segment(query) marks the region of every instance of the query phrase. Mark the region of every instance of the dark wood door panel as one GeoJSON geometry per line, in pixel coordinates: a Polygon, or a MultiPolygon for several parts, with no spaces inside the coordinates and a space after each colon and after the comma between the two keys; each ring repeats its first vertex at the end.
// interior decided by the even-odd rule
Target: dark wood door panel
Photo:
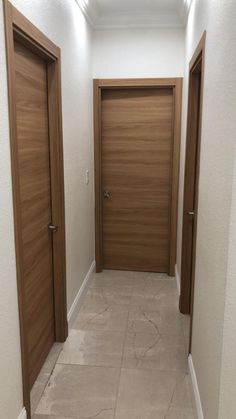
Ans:
{"type": "Polygon", "coordinates": [[[15,56],[16,115],[17,137],[17,154],[19,175],[20,199],[21,234],[23,261],[23,285],[25,301],[25,316],[27,336],[29,375],[30,386],[32,386],[55,339],[54,334],[54,301],[53,278],[52,237],[48,230],[48,225],[52,218],[49,142],[48,98],[47,85],[47,65],[45,61],[18,42],[14,42],[15,56]]]}
{"type": "Polygon", "coordinates": [[[103,259],[105,268],[168,272],[169,262],[170,232],[171,184],[173,144],[173,90],[166,88],[154,89],[133,89],[105,90],[102,95],[102,179],[103,189],[111,192],[111,200],[103,199],[103,259]]]}

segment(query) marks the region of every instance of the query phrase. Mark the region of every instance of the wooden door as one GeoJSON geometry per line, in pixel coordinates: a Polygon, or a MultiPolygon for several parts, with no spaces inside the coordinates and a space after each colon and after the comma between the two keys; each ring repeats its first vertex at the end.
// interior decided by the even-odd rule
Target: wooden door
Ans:
{"type": "Polygon", "coordinates": [[[193,268],[194,246],[194,223],[197,210],[195,197],[197,184],[196,183],[196,177],[198,161],[197,151],[198,143],[199,112],[200,100],[200,90],[201,76],[199,72],[191,75],[191,124],[191,130],[187,144],[186,149],[185,179],[184,198],[183,222],[182,245],[182,264],[181,273],[182,283],[185,279],[186,288],[184,293],[181,293],[180,304],[181,312],[185,314],[190,314],[191,292],[191,281],[193,268]]]}
{"type": "Polygon", "coordinates": [[[54,299],[53,276],[52,238],[48,228],[52,216],[51,203],[51,190],[49,144],[49,129],[47,79],[47,63],[40,57],[16,41],[14,47],[15,69],[16,113],[17,139],[17,158],[19,178],[19,190],[20,204],[17,211],[20,211],[21,227],[18,233],[21,237],[22,249],[23,282],[24,302],[24,328],[26,332],[28,357],[29,384],[31,388],[55,339],[54,332],[54,299]]]}
{"type": "Polygon", "coordinates": [[[128,88],[124,89],[102,90],[102,166],[103,212],[102,216],[103,240],[103,267],[109,269],[121,269],[160,272],[169,272],[170,242],[170,223],[172,176],[173,139],[173,110],[174,106],[173,89],[169,88],[128,88]]]}
{"type": "Polygon", "coordinates": [[[194,279],[195,273],[196,246],[197,228],[198,189],[200,166],[201,121],[202,109],[203,85],[204,59],[205,43],[205,37],[205,32],[195,52],[190,64],[189,79],[189,93],[186,150],[185,173],[183,213],[182,247],[181,280],[180,311],[184,314],[193,314],[193,309],[194,279]]]}

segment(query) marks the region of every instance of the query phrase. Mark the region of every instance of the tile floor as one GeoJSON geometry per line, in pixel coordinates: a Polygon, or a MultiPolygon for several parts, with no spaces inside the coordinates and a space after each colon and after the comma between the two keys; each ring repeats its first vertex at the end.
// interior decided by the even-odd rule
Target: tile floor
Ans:
{"type": "Polygon", "coordinates": [[[67,340],[63,346],[55,345],[35,384],[32,393],[34,414],[33,419],[178,419],[195,419],[190,381],[187,363],[187,352],[189,328],[189,320],[187,316],[182,316],[178,310],[178,299],[175,280],[163,274],[152,274],[136,272],[106,271],[100,274],[95,274],[87,295],[67,340]],[[54,366],[50,374],[49,369],[54,359],[54,366]]]}

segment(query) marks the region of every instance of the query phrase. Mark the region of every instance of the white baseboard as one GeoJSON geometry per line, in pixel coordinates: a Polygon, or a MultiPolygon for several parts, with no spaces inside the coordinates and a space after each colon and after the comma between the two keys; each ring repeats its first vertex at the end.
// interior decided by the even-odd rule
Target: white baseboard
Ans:
{"type": "Polygon", "coordinates": [[[175,266],[175,276],[177,288],[179,296],[180,296],[181,291],[180,284],[180,276],[179,276],[177,264],[175,266]]]}
{"type": "Polygon", "coordinates": [[[27,419],[27,415],[26,410],[27,409],[23,408],[20,414],[17,419],[27,419]]]}
{"type": "Polygon", "coordinates": [[[69,327],[70,329],[72,325],[81,306],[83,301],[83,299],[87,291],[90,284],[92,278],[92,274],[95,270],[95,261],[93,261],[88,271],[80,288],[76,296],[74,301],[71,306],[67,316],[69,327]]]}
{"type": "Polygon", "coordinates": [[[198,419],[204,419],[203,411],[201,401],[198,384],[194,366],[193,361],[191,354],[190,354],[188,358],[188,361],[191,379],[193,390],[196,408],[197,414],[198,419]]]}

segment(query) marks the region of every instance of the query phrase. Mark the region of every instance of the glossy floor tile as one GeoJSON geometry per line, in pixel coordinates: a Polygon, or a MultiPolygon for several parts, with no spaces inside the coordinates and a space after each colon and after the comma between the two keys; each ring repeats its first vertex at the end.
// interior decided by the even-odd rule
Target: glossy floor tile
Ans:
{"type": "Polygon", "coordinates": [[[43,414],[67,416],[77,418],[91,418],[95,417],[107,419],[113,419],[115,410],[117,389],[120,373],[119,369],[111,368],[95,367],[75,365],[63,365],[57,364],[49,381],[42,398],[36,410],[36,414],[43,414]]]}
{"type": "Polygon", "coordinates": [[[67,339],[63,347],[52,374],[47,373],[45,388],[33,419],[154,419],[194,419],[193,400],[187,362],[187,345],[189,337],[189,318],[180,314],[178,308],[178,296],[174,279],[162,274],[135,272],[105,271],[100,274],[95,274],[91,285],[67,339]]]}
{"type": "Polygon", "coordinates": [[[34,413],[49,379],[55,365],[63,346],[61,343],[54,343],[53,347],[49,353],[47,358],[34,384],[30,394],[31,406],[31,412],[34,413]]]}
{"type": "Polygon", "coordinates": [[[128,418],[149,418],[164,417],[172,409],[192,409],[192,402],[188,379],[188,374],[181,372],[173,372],[146,370],[128,369],[122,369],[117,404],[116,418],[122,418],[126,416],[128,418]]]}
{"type": "Polygon", "coordinates": [[[140,333],[131,332],[126,334],[126,340],[124,350],[123,361],[122,366],[125,368],[130,368],[174,371],[183,371],[187,372],[188,367],[187,362],[187,352],[184,345],[182,337],[174,335],[166,335],[147,333],[148,332],[140,333]]]}
{"type": "Polygon", "coordinates": [[[93,366],[109,366],[120,367],[122,357],[125,334],[124,332],[110,331],[97,331],[71,330],[69,337],[66,342],[58,360],[58,363],[67,364],[92,365],[93,366]]]}

